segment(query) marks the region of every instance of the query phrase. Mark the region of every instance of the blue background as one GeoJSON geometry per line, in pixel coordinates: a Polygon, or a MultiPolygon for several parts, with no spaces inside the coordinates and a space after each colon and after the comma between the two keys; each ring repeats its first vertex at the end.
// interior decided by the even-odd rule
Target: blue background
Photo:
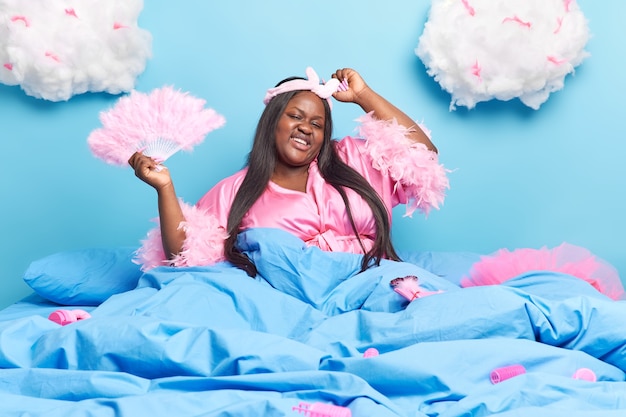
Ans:
{"type": "MultiPolygon", "coordinates": [[[[147,0],[138,24],[153,34],[153,55],[135,87],[145,93],[168,84],[201,98],[226,118],[226,126],[213,132],[191,153],[179,153],[168,161],[180,197],[194,203],[213,183],[242,167],[262,106],[264,91],[286,76],[303,74],[309,64],[326,77],[339,67],[354,67],[371,86],[430,129],[444,165],[456,171],[450,174],[451,190],[443,207],[426,218],[416,214],[411,218],[402,217],[404,207],[396,209],[393,232],[399,249],[488,252],[503,248],[555,246],[563,242],[584,246],[614,265],[626,277],[626,225],[622,216],[626,209],[626,177],[623,100],[626,87],[624,48],[626,4],[623,0],[577,1],[588,19],[592,36],[586,49],[591,55],[565,80],[565,89],[555,93],[536,112],[517,101],[479,103],[475,109],[449,112],[450,97],[428,74],[414,51],[428,16],[429,0],[414,0],[368,3],[358,0],[305,2],[290,0],[218,2],[147,0]]],[[[106,94],[85,94],[57,103],[27,97],[19,87],[0,85],[0,137],[4,149],[0,170],[0,253],[0,308],[30,293],[21,276],[32,261],[55,252],[80,248],[138,245],[157,215],[155,192],[135,178],[130,169],[108,165],[91,155],[85,140],[92,130],[101,126],[98,114],[114,105],[118,97],[106,94]]],[[[352,133],[360,111],[355,105],[334,105],[335,137],[352,133]]]]}

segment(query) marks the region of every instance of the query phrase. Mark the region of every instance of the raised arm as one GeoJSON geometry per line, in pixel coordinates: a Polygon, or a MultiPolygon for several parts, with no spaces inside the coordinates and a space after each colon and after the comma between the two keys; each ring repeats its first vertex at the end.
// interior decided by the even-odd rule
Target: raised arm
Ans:
{"type": "Polygon", "coordinates": [[[151,158],[146,156],[141,153],[135,153],[128,161],[130,165],[134,170],[137,177],[154,188],[157,192],[159,217],[163,248],[166,255],[169,260],[181,252],[186,235],[184,231],[179,228],[181,222],[185,220],[181,208],[179,201],[176,195],[175,189],[168,169],[163,167],[160,170],[157,163],[151,158]]]}
{"type": "Polygon", "coordinates": [[[431,151],[437,152],[437,148],[414,120],[386,99],[377,93],[367,85],[358,72],[349,68],[344,68],[336,71],[331,77],[347,82],[347,88],[340,86],[340,90],[332,95],[337,100],[343,102],[352,102],[358,104],[366,113],[373,112],[374,117],[381,120],[389,120],[396,119],[397,123],[409,129],[408,138],[417,142],[422,143],[431,151]]]}

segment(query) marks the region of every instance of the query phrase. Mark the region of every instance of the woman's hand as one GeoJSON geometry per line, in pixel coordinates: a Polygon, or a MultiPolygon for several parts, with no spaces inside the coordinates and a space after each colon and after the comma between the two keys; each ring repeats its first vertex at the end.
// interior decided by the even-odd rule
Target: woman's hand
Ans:
{"type": "Polygon", "coordinates": [[[337,79],[343,84],[340,84],[338,91],[333,94],[333,97],[340,102],[352,102],[358,104],[360,95],[369,90],[369,86],[365,83],[363,79],[357,71],[350,68],[344,68],[342,69],[338,69],[331,77],[337,79]]]}
{"type": "Polygon", "coordinates": [[[158,164],[155,160],[139,152],[135,152],[128,161],[129,165],[134,169],[136,177],[137,177],[154,188],[158,191],[172,184],[171,176],[168,169],[162,165],[158,164]]]}
{"type": "Polygon", "coordinates": [[[360,106],[366,114],[373,112],[373,116],[380,120],[391,120],[395,119],[397,123],[409,129],[407,138],[413,141],[424,144],[430,150],[436,153],[437,149],[426,134],[419,126],[419,125],[401,110],[369,87],[365,82],[357,71],[349,68],[344,68],[336,71],[332,76],[341,82],[337,91],[332,95],[335,99],[341,102],[351,102],[360,106]]]}

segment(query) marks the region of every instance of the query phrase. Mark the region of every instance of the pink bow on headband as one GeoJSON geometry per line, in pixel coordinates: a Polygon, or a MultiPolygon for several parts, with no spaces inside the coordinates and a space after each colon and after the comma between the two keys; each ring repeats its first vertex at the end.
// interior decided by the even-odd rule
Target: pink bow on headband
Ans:
{"type": "Polygon", "coordinates": [[[337,90],[340,83],[338,79],[333,78],[323,84],[320,84],[320,80],[316,72],[311,67],[307,67],[306,70],[307,80],[299,79],[288,81],[268,90],[263,101],[267,105],[272,98],[280,94],[287,92],[301,90],[307,90],[312,92],[319,96],[319,97],[328,101],[330,107],[332,107],[331,97],[337,90]]]}

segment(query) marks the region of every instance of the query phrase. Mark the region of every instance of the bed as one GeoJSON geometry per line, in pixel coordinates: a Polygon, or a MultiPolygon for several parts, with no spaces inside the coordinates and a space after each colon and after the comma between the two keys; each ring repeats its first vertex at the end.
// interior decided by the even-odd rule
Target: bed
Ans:
{"type": "Polygon", "coordinates": [[[480,254],[447,252],[403,252],[404,262],[383,261],[381,265],[360,273],[360,256],[344,253],[331,253],[303,246],[300,240],[276,229],[250,229],[239,235],[238,246],[254,261],[260,273],[255,279],[226,263],[203,267],[159,267],[143,273],[131,260],[135,248],[89,249],[59,253],[34,261],[23,276],[34,293],[0,312],[0,413],[4,416],[315,416],[438,417],[477,416],[623,416],[626,409],[626,303],[606,297],[584,281],[564,273],[545,270],[528,271],[499,285],[462,288],[459,284],[470,267],[481,259],[480,254]],[[417,276],[426,296],[410,301],[390,288],[392,278],[417,276]],[[57,310],[84,311],[89,316],[63,326],[48,317],[57,310]]]}

